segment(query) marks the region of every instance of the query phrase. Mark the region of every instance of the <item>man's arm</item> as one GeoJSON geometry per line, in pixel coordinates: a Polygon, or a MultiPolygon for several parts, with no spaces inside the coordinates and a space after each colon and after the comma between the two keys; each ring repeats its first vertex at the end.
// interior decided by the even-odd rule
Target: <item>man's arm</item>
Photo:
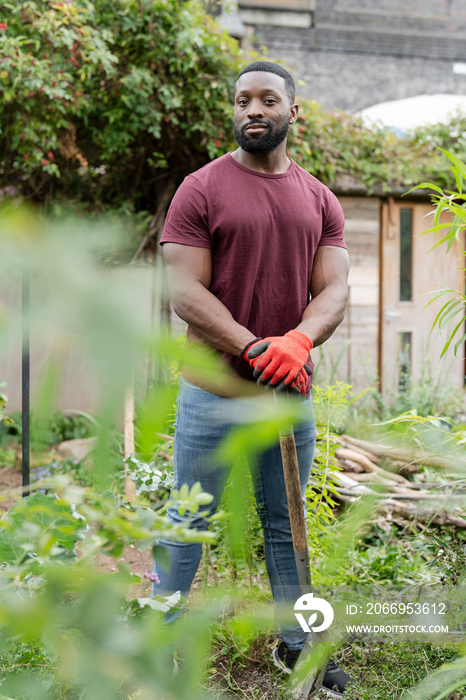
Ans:
{"type": "Polygon", "coordinates": [[[174,309],[178,316],[188,323],[197,335],[218,350],[239,356],[242,349],[255,338],[253,334],[234,320],[230,312],[208,289],[211,283],[212,269],[211,251],[207,248],[203,248],[167,242],[163,246],[163,258],[166,266],[170,296],[174,309]]]}
{"type": "Polygon", "coordinates": [[[345,248],[330,246],[319,246],[315,255],[311,280],[311,301],[304,311],[301,322],[296,329],[311,339],[314,347],[320,345],[328,339],[343,319],[348,296],[348,288],[347,281],[349,269],[349,255],[345,248]]]}

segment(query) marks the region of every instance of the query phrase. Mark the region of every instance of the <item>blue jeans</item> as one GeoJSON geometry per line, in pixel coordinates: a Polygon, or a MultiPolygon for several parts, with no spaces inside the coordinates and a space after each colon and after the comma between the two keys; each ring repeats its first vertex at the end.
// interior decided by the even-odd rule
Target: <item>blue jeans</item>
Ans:
{"type": "MultiPolygon", "coordinates": [[[[178,489],[185,483],[191,486],[199,480],[204,491],[213,495],[213,502],[202,510],[209,508],[212,515],[218,507],[229,473],[229,468],[212,460],[213,453],[231,428],[258,418],[254,399],[224,398],[210,393],[182,379],[177,404],[174,450],[174,488],[178,489]]],[[[275,603],[295,602],[298,596],[299,586],[293,548],[280,449],[278,443],[258,456],[250,466],[258,512],[264,533],[265,562],[275,603]]],[[[152,595],[181,591],[183,596],[187,597],[201,559],[202,545],[198,543],[185,543],[160,540],[159,544],[165,546],[170,556],[170,567],[168,572],[154,561],[154,568],[161,582],[152,586],[152,595]]],[[[295,433],[303,501],[312,466],[315,446],[316,430],[311,398],[301,401],[303,420],[296,428],[295,433]]],[[[306,635],[298,624],[282,625],[281,635],[290,649],[302,649],[306,635]]],[[[207,529],[208,523],[205,519],[195,515],[190,526],[197,529],[207,529]]],[[[187,516],[182,516],[173,508],[169,508],[168,517],[174,523],[182,522],[187,516]]],[[[168,618],[175,619],[177,613],[168,618]]]]}

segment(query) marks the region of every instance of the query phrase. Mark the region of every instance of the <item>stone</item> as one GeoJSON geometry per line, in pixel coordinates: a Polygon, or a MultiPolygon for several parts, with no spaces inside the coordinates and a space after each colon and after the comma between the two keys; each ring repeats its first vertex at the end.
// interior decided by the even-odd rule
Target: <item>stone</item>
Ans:
{"type": "Polygon", "coordinates": [[[81,461],[87,458],[95,447],[97,439],[96,437],[75,439],[64,441],[58,445],[56,449],[61,456],[69,459],[81,461]]]}

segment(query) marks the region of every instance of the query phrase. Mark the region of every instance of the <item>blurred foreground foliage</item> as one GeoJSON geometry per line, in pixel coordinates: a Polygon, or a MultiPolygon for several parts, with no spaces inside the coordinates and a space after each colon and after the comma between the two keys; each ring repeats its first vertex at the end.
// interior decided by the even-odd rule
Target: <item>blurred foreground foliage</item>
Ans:
{"type": "MultiPolygon", "coordinates": [[[[130,269],[124,273],[102,267],[102,252],[118,240],[118,228],[76,219],[51,223],[38,217],[36,211],[9,203],[0,212],[0,277],[17,286],[23,276],[31,281],[31,305],[25,320],[35,344],[47,340],[50,358],[32,395],[37,424],[47,427],[54,416],[56,393],[62,381],[63,359],[78,347],[100,389],[90,481],[80,486],[55,470],[0,520],[0,694],[15,700],[96,700],[189,700],[217,697],[204,683],[209,648],[226,616],[233,616],[231,625],[239,645],[259,632],[270,633],[274,622],[269,590],[264,585],[262,553],[258,545],[260,535],[252,519],[245,475],[248,456],[275,443],[279,426],[297,419],[292,402],[276,403],[266,391],[246,400],[255,402],[257,421],[237,427],[220,448],[219,457],[234,470],[223,505],[228,514],[214,518],[212,532],[201,534],[168,524],[165,515],[169,499],[166,479],[155,473],[148,481],[145,464],[150,462],[171,430],[177,385],[168,369],[181,362],[222,383],[232,383],[212,355],[169,338],[160,322],[154,323],[141,307],[140,293],[130,269]],[[117,559],[127,545],[152,548],[161,533],[179,539],[198,538],[206,543],[206,553],[217,566],[228,556],[224,574],[218,571],[217,587],[205,576],[206,598],[174,626],[163,626],[163,610],[181,602],[176,596],[166,600],[129,597],[129,586],[139,579],[121,565],[116,573],[98,574],[94,565],[96,554],[103,553],[117,559]],[[126,389],[133,381],[136,367],[147,367],[150,356],[156,369],[148,385],[138,386],[137,451],[133,464],[139,469],[138,490],[161,487],[156,501],[129,503],[115,486],[115,463],[124,461],[115,444],[114,425],[120,423],[126,389]],[[165,650],[177,648],[184,661],[181,673],[174,677],[165,650]]],[[[365,556],[355,554],[355,545],[374,516],[375,504],[370,498],[355,504],[333,524],[331,491],[322,499],[317,488],[325,489],[329,470],[334,468],[332,434],[355,404],[347,386],[339,384],[321,390],[315,402],[321,428],[319,447],[320,470],[311,486],[314,508],[312,548],[322,553],[319,574],[323,583],[355,581],[401,583],[420,572],[427,547],[410,560],[408,548],[399,553],[392,537],[378,554],[368,541],[365,556]]],[[[0,353],[17,341],[21,318],[17,308],[0,308],[0,353]]],[[[208,507],[209,497],[198,488],[178,493],[186,510],[193,513],[208,507]]],[[[464,550],[452,547],[447,564],[464,550]]],[[[163,566],[163,549],[153,550],[163,566]]],[[[341,637],[337,634],[330,643],[340,645],[341,637]]]]}
{"type": "MultiPolygon", "coordinates": [[[[220,383],[235,381],[212,354],[171,339],[160,324],[141,309],[141,295],[129,269],[127,274],[102,267],[102,250],[119,236],[114,224],[105,228],[77,219],[50,223],[35,212],[9,201],[0,212],[0,278],[19,289],[22,279],[30,281],[30,305],[23,315],[17,306],[2,306],[0,313],[0,354],[17,344],[22,324],[30,334],[33,349],[46,341],[50,356],[31,395],[37,435],[49,439],[65,358],[78,347],[100,391],[97,415],[93,428],[96,440],[91,459],[90,481],[80,486],[53,468],[33,488],[33,493],[13,506],[0,521],[0,676],[2,697],[75,700],[90,699],[167,698],[179,700],[208,696],[200,688],[211,625],[223,607],[219,601],[168,628],[163,625],[163,611],[180,601],[137,598],[127,602],[129,585],[139,580],[123,567],[116,574],[99,574],[93,566],[97,553],[119,558],[125,546],[137,543],[140,548],[154,548],[154,554],[165,566],[164,551],[155,544],[160,535],[180,540],[213,542],[214,533],[198,533],[185,526],[172,526],[165,518],[169,497],[155,505],[129,503],[114,484],[115,462],[122,466],[123,456],[115,449],[114,424],[120,425],[125,394],[135,377],[135,368],[147,366],[149,356],[157,367],[145,392],[138,387],[138,457],[151,459],[163,434],[170,430],[177,387],[167,368],[180,362],[220,383]],[[184,671],[174,678],[165,651],[172,648],[185,650],[184,671]]],[[[221,452],[225,464],[235,462],[241,445],[245,450],[253,433],[255,450],[261,450],[277,439],[279,426],[297,417],[293,406],[277,405],[271,396],[257,391],[257,423],[236,431],[236,440],[221,452]]],[[[196,486],[189,490],[183,487],[177,496],[188,513],[204,512],[212,497],[196,486]]],[[[272,609],[268,606],[259,625],[270,625],[272,609]]],[[[242,483],[236,483],[235,491],[242,494],[242,483]]]]}

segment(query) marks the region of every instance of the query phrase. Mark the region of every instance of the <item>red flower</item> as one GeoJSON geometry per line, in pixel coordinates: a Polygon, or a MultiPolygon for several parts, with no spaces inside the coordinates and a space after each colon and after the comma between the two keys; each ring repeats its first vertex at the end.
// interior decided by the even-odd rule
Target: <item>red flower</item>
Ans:
{"type": "Polygon", "coordinates": [[[46,166],[44,165],[48,165],[49,161],[45,159],[41,161],[41,165],[46,166]]]}
{"type": "Polygon", "coordinates": [[[303,133],[307,130],[306,129],[304,126],[300,126],[299,128],[299,132],[302,133],[303,133]]]}
{"type": "Polygon", "coordinates": [[[25,136],[25,134],[23,133],[20,134],[20,139],[23,140],[24,140],[25,136]]]}
{"type": "Polygon", "coordinates": [[[29,92],[28,97],[31,98],[32,98],[34,94],[31,90],[31,92],[29,92]]]}
{"type": "Polygon", "coordinates": [[[29,158],[29,154],[24,154],[23,157],[24,159],[28,159],[29,158]]]}
{"type": "Polygon", "coordinates": [[[54,155],[53,152],[49,151],[47,155],[47,156],[49,160],[53,160],[54,159],[54,155]]]}
{"type": "Polygon", "coordinates": [[[44,59],[48,59],[48,54],[46,53],[43,54],[44,59]]]}
{"type": "Polygon", "coordinates": [[[8,28],[8,24],[6,23],[0,23],[0,31],[7,31],[8,28]]]}
{"type": "Polygon", "coordinates": [[[215,143],[216,147],[220,148],[219,147],[221,146],[221,142],[220,140],[216,140],[215,143]]]}
{"type": "Polygon", "coordinates": [[[35,67],[37,65],[37,61],[35,60],[33,60],[32,63],[35,67]]]}
{"type": "Polygon", "coordinates": [[[170,123],[170,119],[167,117],[164,118],[165,123],[170,123]]]}

